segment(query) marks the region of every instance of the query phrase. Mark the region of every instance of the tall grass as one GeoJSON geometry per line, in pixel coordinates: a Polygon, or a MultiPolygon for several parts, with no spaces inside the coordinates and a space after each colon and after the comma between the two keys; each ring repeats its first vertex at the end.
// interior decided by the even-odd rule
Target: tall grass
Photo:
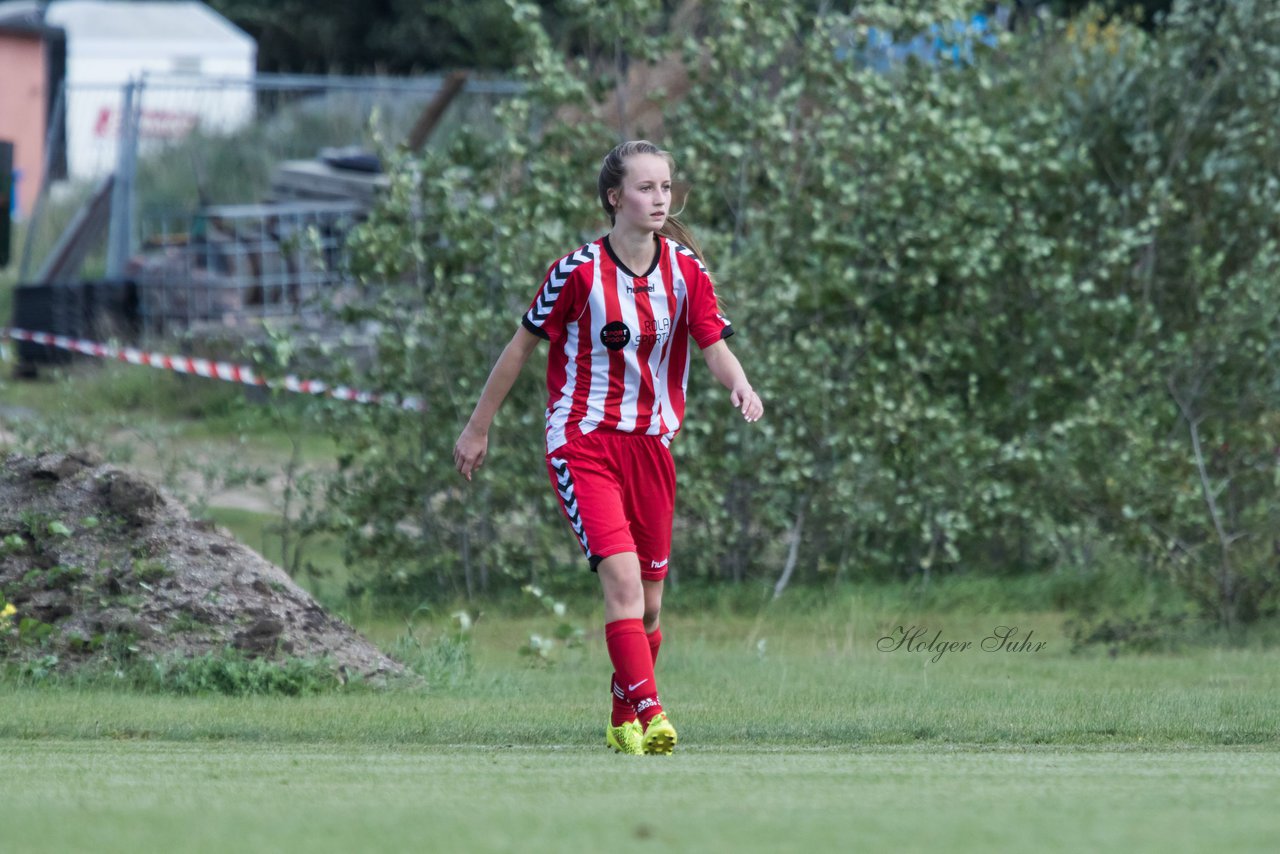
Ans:
{"type": "Polygon", "coordinates": [[[1280,777],[1275,759],[1280,743],[1280,658],[1266,649],[1200,650],[1182,656],[1071,654],[1052,614],[880,613],[847,596],[806,614],[769,612],[757,618],[671,614],[658,669],[663,698],[679,728],[680,743],[673,757],[622,757],[603,749],[609,665],[596,629],[584,645],[532,665],[515,650],[523,637],[544,627],[545,617],[481,615],[465,634],[446,616],[416,623],[414,644],[403,643],[404,626],[385,621],[363,627],[416,662],[432,678],[430,686],[387,691],[351,687],[319,696],[186,696],[64,685],[0,684],[0,799],[6,812],[0,846],[23,850],[371,850],[488,851],[644,850],[733,851],[897,850],[925,851],[1271,850],[1280,777]],[[900,617],[953,640],[981,639],[999,619],[1048,642],[1039,652],[950,651],[935,661],[929,651],[882,650],[876,642],[894,631],[900,617]]]}
{"type": "MultiPolygon", "coordinates": [[[[1102,651],[1072,653],[1059,616],[1049,613],[958,614],[877,612],[850,595],[819,612],[710,619],[675,609],[664,619],[665,641],[657,669],[662,695],[681,731],[682,745],[693,751],[757,747],[849,748],[868,744],[1142,746],[1280,745],[1280,655],[1257,644],[1237,649],[1201,649],[1181,654],[1108,655],[1102,651]],[[983,651],[981,643],[1001,626],[1018,627],[1018,638],[1045,644],[1038,649],[983,651]],[[881,639],[898,637],[898,626],[926,629],[918,644],[894,647],[881,639]],[[973,643],[943,653],[921,647],[931,640],[973,643]]],[[[352,686],[308,700],[183,698],[118,690],[10,683],[0,695],[0,738],[130,736],[183,740],[226,739],[310,742],[582,746],[596,742],[609,707],[607,684],[610,667],[601,636],[599,611],[571,616],[588,630],[582,646],[558,646],[546,660],[518,654],[531,633],[549,634],[549,616],[508,617],[472,612],[473,627],[464,634],[448,614],[412,622],[413,644],[405,643],[406,623],[383,619],[363,626],[368,634],[417,665],[431,682],[426,688],[378,691],[352,686]]]]}

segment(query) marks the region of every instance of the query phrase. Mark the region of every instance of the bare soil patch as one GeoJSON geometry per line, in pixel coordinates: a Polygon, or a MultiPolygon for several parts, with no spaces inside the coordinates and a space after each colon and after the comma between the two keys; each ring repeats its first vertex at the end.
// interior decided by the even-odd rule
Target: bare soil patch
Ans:
{"type": "Polygon", "coordinates": [[[14,625],[28,619],[26,637],[0,644],[0,652],[13,657],[57,655],[60,669],[107,663],[121,654],[146,659],[199,656],[232,648],[248,656],[282,661],[291,657],[328,660],[341,677],[380,683],[407,675],[405,668],[324,609],[283,571],[209,522],[194,520],[181,504],[147,478],[84,453],[6,456],[0,463],[0,594],[17,608],[14,625]]]}

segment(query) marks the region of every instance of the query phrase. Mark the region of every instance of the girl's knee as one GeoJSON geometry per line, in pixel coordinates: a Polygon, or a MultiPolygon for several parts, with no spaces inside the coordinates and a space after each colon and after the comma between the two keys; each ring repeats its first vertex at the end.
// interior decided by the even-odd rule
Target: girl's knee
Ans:
{"type": "Polygon", "coordinates": [[[646,633],[651,633],[658,628],[661,610],[661,606],[652,606],[646,605],[643,616],[644,629],[646,633]]]}
{"type": "Polygon", "coordinates": [[[597,570],[603,588],[607,620],[641,618],[645,608],[645,599],[638,561],[634,553],[621,553],[603,559],[598,565],[597,570]]]}

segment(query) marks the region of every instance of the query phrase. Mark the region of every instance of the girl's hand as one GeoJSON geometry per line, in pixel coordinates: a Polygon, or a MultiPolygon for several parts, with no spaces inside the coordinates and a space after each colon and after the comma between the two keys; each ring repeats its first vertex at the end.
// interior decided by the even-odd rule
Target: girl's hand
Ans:
{"type": "Polygon", "coordinates": [[[733,406],[739,409],[746,421],[751,422],[757,421],[764,415],[764,405],[758,394],[747,384],[740,384],[731,390],[730,399],[733,406]]]}
{"type": "Polygon", "coordinates": [[[487,433],[477,430],[468,424],[456,442],[453,454],[455,466],[459,473],[469,481],[472,479],[472,473],[482,465],[487,453],[487,433]]]}

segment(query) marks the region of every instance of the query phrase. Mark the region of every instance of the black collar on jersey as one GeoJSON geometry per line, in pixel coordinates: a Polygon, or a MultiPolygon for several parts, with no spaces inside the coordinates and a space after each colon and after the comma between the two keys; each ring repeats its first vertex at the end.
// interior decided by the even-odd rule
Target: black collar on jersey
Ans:
{"type": "Polygon", "coordinates": [[[603,239],[605,249],[611,259],[624,273],[632,278],[646,278],[652,275],[658,267],[661,254],[660,238],[655,234],[654,238],[655,246],[654,255],[650,266],[646,272],[642,274],[634,273],[621,261],[612,248],[608,234],[603,239]]]}

